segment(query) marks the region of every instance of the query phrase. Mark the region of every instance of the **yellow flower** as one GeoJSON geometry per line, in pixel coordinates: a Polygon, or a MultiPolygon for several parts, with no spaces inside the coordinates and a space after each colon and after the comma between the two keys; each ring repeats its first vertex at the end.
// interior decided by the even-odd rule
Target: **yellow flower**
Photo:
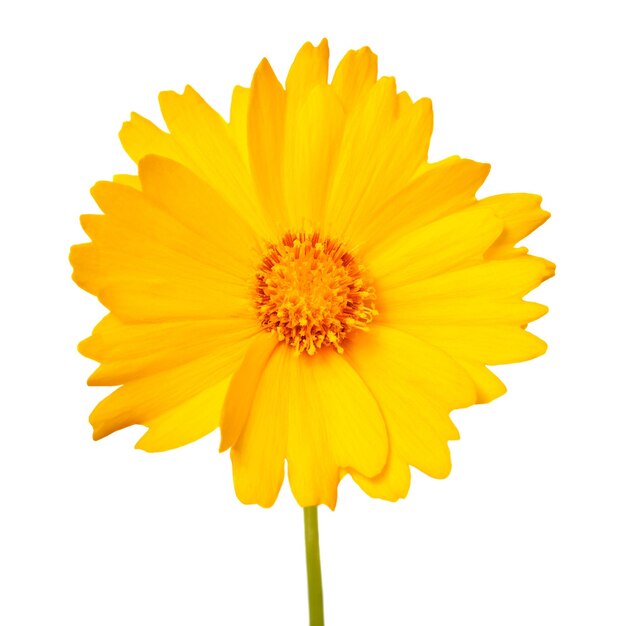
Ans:
{"type": "Polygon", "coordinates": [[[235,490],[242,502],[272,506],[283,482],[286,459],[290,486],[299,505],[336,504],[338,482],[348,473],[369,496],[395,500],[408,494],[410,465],[435,478],[447,477],[451,467],[448,441],[459,437],[448,412],[496,398],[506,390],[486,366],[526,360],[544,353],[545,343],[524,329],[548,309],[521,298],[553,273],[554,265],[514,245],[548,218],[537,195],[509,194],[475,200],[490,166],[457,157],[426,163],[432,124],[431,101],[397,93],[394,78],[377,78],[377,58],[367,47],[345,55],[328,84],[328,48],[326,40],[316,47],[306,43],[298,54],[282,87],[266,59],[257,68],[250,88],[235,87],[228,123],[191,88],[159,95],[167,133],[135,113],[119,133],[125,150],[138,164],[138,174],[96,184],[92,192],[104,215],[84,215],[81,223],[93,242],[73,247],[74,280],[111,310],[79,350],[101,364],[88,381],[93,385],[121,385],[91,413],[95,440],[135,423],[149,427],[136,447],[157,452],[189,443],[221,427],[221,450],[231,449],[235,490]]]}

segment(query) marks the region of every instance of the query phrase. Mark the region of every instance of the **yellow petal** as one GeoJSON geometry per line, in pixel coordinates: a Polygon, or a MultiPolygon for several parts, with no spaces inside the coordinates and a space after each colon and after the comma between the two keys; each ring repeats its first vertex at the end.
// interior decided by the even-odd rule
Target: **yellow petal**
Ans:
{"type": "Polygon", "coordinates": [[[377,78],[378,66],[377,57],[367,46],[356,51],[352,50],[345,55],[338,65],[332,81],[332,85],[345,109],[349,113],[374,84],[377,78]]]}
{"type": "Polygon", "coordinates": [[[429,294],[434,296],[453,293],[455,297],[470,297],[481,294],[488,293],[502,297],[524,295],[553,275],[554,264],[544,259],[527,255],[516,259],[497,261],[492,261],[439,276],[420,282],[422,293],[429,294]]]}
{"type": "Polygon", "coordinates": [[[92,294],[97,295],[100,289],[102,282],[100,275],[99,262],[97,251],[92,244],[78,244],[71,247],[70,252],[69,259],[73,269],[72,278],[78,286],[92,294]]]}
{"type": "Polygon", "coordinates": [[[467,264],[474,264],[481,261],[485,251],[499,235],[502,230],[502,221],[493,215],[490,209],[470,209],[443,218],[414,231],[410,231],[396,239],[393,246],[376,246],[368,250],[366,260],[368,269],[377,280],[377,288],[384,290],[413,283],[417,281],[453,270],[467,264]]]}
{"type": "Polygon", "coordinates": [[[181,162],[206,181],[223,198],[250,223],[265,228],[262,215],[258,208],[249,172],[237,146],[233,139],[232,133],[224,119],[205,102],[189,85],[182,95],[174,92],[162,92],[159,97],[162,113],[172,136],[184,152],[186,159],[173,159],[181,162]]]}
{"type": "MultiPolygon", "coordinates": [[[[96,220],[88,216],[80,221],[85,229],[103,227],[113,224],[128,231],[128,236],[134,236],[153,243],[166,250],[172,251],[218,270],[243,278],[243,274],[233,271],[231,258],[226,262],[207,245],[220,238],[231,242],[237,233],[231,231],[240,228],[242,222],[231,217],[226,210],[212,218],[207,217],[204,224],[184,216],[184,205],[174,209],[176,189],[166,191],[167,180],[159,183],[155,180],[159,175],[166,176],[168,181],[177,182],[183,181],[191,185],[193,181],[190,176],[183,176],[184,168],[177,168],[173,162],[150,156],[140,169],[144,186],[148,183],[154,195],[162,193],[167,204],[157,202],[146,193],[127,186],[103,181],[96,184],[90,192],[109,220],[96,220]],[[210,220],[210,228],[205,224],[210,220]]],[[[236,259],[242,252],[230,247],[230,256],[236,259]]],[[[190,200],[181,192],[181,200],[190,200]]],[[[245,237],[248,230],[244,230],[241,236],[245,237]]],[[[251,247],[254,240],[249,239],[251,247]]],[[[92,232],[88,231],[93,240],[92,232]]]]}
{"type": "Polygon", "coordinates": [[[285,113],[286,97],[284,89],[276,77],[268,61],[264,59],[257,68],[252,81],[248,119],[248,139],[250,166],[260,202],[273,224],[277,225],[279,233],[287,229],[283,179],[283,167],[285,124],[285,113]]]}
{"type": "Polygon", "coordinates": [[[132,159],[137,163],[145,156],[149,154],[155,154],[183,162],[188,159],[171,135],[163,131],[151,122],[136,113],[132,113],[129,121],[124,123],[119,134],[120,140],[125,150],[132,159]]]}
{"type": "Polygon", "coordinates": [[[471,405],[475,402],[476,395],[473,383],[467,374],[456,362],[443,352],[408,334],[378,324],[371,326],[371,332],[361,336],[346,348],[346,355],[376,398],[384,416],[390,435],[391,444],[400,457],[430,476],[442,478],[450,472],[450,456],[446,441],[458,438],[458,432],[448,416],[450,410],[471,405]]]}
{"type": "Polygon", "coordinates": [[[362,380],[345,359],[332,349],[327,349],[319,352],[315,359],[304,357],[300,360],[304,391],[308,397],[308,412],[311,418],[316,410],[320,410],[320,417],[326,421],[326,428],[333,457],[337,465],[343,468],[352,468],[367,476],[373,476],[380,473],[386,462],[388,453],[386,428],[378,407],[362,380]]]}
{"type": "MultiPolygon", "coordinates": [[[[388,309],[389,301],[385,301],[385,308],[378,321],[397,327],[402,327],[406,324],[410,325],[417,324],[460,324],[464,323],[480,325],[485,324],[508,324],[523,325],[540,318],[547,313],[548,309],[545,305],[525,301],[520,298],[501,298],[476,297],[456,300],[452,298],[444,298],[422,302],[418,300],[403,300],[402,310],[392,311],[388,309]],[[423,305],[420,311],[414,308],[423,305]]],[[[379,311],[383,311],[382,305],[379,311]]]]}
{"type": "Polygon", "coordinates": [[[393,441],[390,440],[390,452],[388,461],[385,467],[381,473],[371,478],[366,477],[354,471],[349,472],[353,479],[365,493],[371,497],[383,499],[390,501],[395,501],[406,496],[409,490],[411,477],[409,466],[406,461],[402,460],[394,448],[393,441]]]}
{"type": "Polygon", "coordinates": [[[499,325],[478,326],[466,325],[460,326],[446,325],[410,326],[410,332],[415,335],[442,349],[452,356],[480,363],[492,365],[517,362],[535,358],[543,354],[547,347],[544,341],[519,327],[499,325]]]}
{"type": "Polygon", "coordinates": [[[141,323],[164,322],[180,320],[197,320],[249,315],[247,302],[244,298],[238,299],[223,296],[221,302],[219,291],[211,287],[211,284],[196,280],[190,281],[177,280],[168,277],[163,279],[145,274],[138,274],[131,279],[114,278],[111,283],[100,289],[98,296],[103,305],[117,316],[129,323],[141,323]]]}
{"type": "Polygon", "coordinates": [[[410,109],[400,112],[400,107],[396,105],[399,114],[381,143],[377,152],[373,149],[374,157],[378,162],[377,167],[372,171],[360,203],[343,231],[352,240],[359,240],[358,231],[363,227],[368,229],[371,222],[385,203],[403,189],[412,179],[420,166],[426,162],[433,122],[432,104],[429,99],[424,98],[411,105],[410,109]]]}
{"type": "Polygon", "coordinates": [[[274,350],[259,376],[248,418],[242,431],[231,451],[234,485],[238,497],[243,503],[250,504],[256,503],[266,507],[272,506],[278,494],[284,478],[284,467],[287,450],[288,418],[287,394],[281,392],[280,388],[289,377],[288,371],[294,358],[292,351],[283,348],[274,350]]]}
{"type": "Polygon", "coordinates": [[[92,385],[118,385],[180,365],[226,348],[233,344],[248,340],[259,330],[255,319],[227,319],[147,324],[126,324],[112,315],[107,315],[94,329],[92,336],[79,344],[80,353],[102,363],[87,382],[92,385]]]}
{"type": "Polygon", "coordinates": [[[481,364],[456,358],[457,362],[462,366],[473,380],[477,395],[476,403],[487,403],[505,394],[507,390],[506,387],[498,377],[489,370],[489,368],[481,364]]]}
{"type": "Polygon", "coordinates": [[[272,334],[265,332],[260,332],[251,342],[240,367],[232,378],[224,404],[220,423],[221,433],[220,452],[228,449],[235,445],[243,430],[250,414],[259,382],[272,353],[277,347],[277,340],[272,334]]]}
{"type": "Polygon", "coordinates": [[[231,102],[230,117],[230,122],[229,124],[234,143],[236,144],[243,162],[248,166],[248,152],[247,135],[248,117],[250,94],[250,89],[239,86],[236,86],[233,91],[231,102]]]}
{"type": "Polygon", "coordinates": [[[299,51],[289,71],[286,82],[284,176],[285,209],[289,228],[302,230],[311,229],[313,220],[318,219],[314,227],[319,228],[319,218],[326,194],[329,176],[340,133],[344,114],[341,105],[334,92],[327,84],[329,51],[327,40],[323,39],[318,48],[307,42],[299,51]]]}
{"type": "Polygon", "coordinates": [[[398,103],[398,112],[399,116],[403,116],[411,111],[414,105],[413,101],[407,92],[403,90],[403,92],[398,93],[397,97],[398,103]]]}
{"type": "Polygon", "coordinates": [[[137,190],[141,191],[141,183],[138,176],[132,175],[123,174],[113,175],[113,182],[126,185],[131,187],[137,190]]]}
{"type": "Polygon", "coordinates": [[[186,168],[173,161],[156,156],[148,156],[139,163],[139,174],[145,195],[151,202],[201,238],[194,241],[203,248],[212,265],[230,274],[235,268],[238,274],[248,280],[252,269],[258,262],[261,252],[259,239],[249,224],[236,213],[231,206],[208,185],[186,168]]]}
{"type": "Polygon", "coordinates": [[[272,475],[278,480],[278,461],[274,445],[279,439],[277,432],[279,428],[289,433],[286,450],[291,488],[298,502],[303,506],[323,503],[334,508],[340,467],[355,469],[367,477],[379,474],[385,465],[388,451],[386,429],[377,405],[364,383],[342,357],[332,350],[317,351],[315,358],[297,355],[285,344],[278,345],[271,334],[261,335],[253,343],[240,370],[234,376],[226,399],[222,421],[222,450],[232,445],[238,496],[246,502],[255,502],[268,506],[273,502],[274,490],[265,492],[257,474],[265,461],[272,466],[272,475]],[[264,460],[262,449],[264,444],[272,458],[264,460]],[[254,450],[256,441],[260,441],[260,449],[254,450]]]}
{"type": "Polygon", "coordinates": [[[392,325],[407,323],[421,325],[454,324],[508,324],[515,325],[526,324],[546,313],[547,308],[543,305],[522,301],[522,296],[554,274],[554,265],[542,258],[525,256],[509,260],[493,261],[447,273],[412,284],[399,286],[382,293],[377,292],[380,315],[380,321],[392,325]]]}
{"type": "MultiPolygon", "coordinates": [[[[247,254],[238,247],[229,256],[224,249],[219,255],[208,244],[207,237],[195,232],[153,203],[147,195],[124,185],[103,182],[96,185],[92,192],[106,216],[82,216],[83,226],[94,242],[90,261],[96,268],[96,277],[99,282],[98,295],[110,310],[125,319],[139,322],[220,317],[232,315],[250,315],[249,280],[253,265],[246,266],[245,262],[235,263],[238,254],[247,254]]],[[[224,220],[214,220],[213,240],[220,238],[228,242],[230,222],[224,216],[224,220]]]]}
{"type": "Polygon", "coordinates": [[[362,380],[342,356],[330,349],[317,352],[314,357],[303,356],[293,359],[293,372],[282,392],[288,395],[289,417],[288,464],[290,485],[296,499],[301,506],[325,504],[334,509],[336,499],[336,489],[339,478],[338,467],[353,469],[366,476],[373,476],[381,472],[387,460],[388,444],[385,425],[376,402],[362,380]]]}
{"type": "Polygon", "coordinates": [[[285,455],[289,460],[289,476],[292,490],[300,506],[325,504],[334,509],[337,498],[337,485],[339,481],[339,469],[333,458],[321,408],[307,403],[306,384],[301,375],[301,362],[305,357],[297,357],[292,349],[283,344],[277,345],[275,337],[263,332],[265,340],[257,339],[257,345],[248,353],[245,364],[234,377],[226,402],[222,419],[222,450],[234,445],[240,452],[232,454],[234,476],[238,496],[245,502],[255,502],[267,506],[272,502],[279,487],[276,483],[278,464],[284,465],[285,455]],[[252,466],[245,456],[254,456],[255,437],[260,438],[262,447],[277,442],[283,445],[282,435],[276,431],[275,426],[282,428],[287,439],[287,448],[279,460],[272,451],[271,484],[263,484],[260,480],[260,470],[258,466],[264,463],[261,455],[252,466]],[[255,421],[248,432],[248,421],[253,411],[255,421]],[[266,428],[272,431],[272,440],[266,439],[266,428]],[[263,387],[262,395],[258,393],[261,383],[263,387]],[[268,420],[274,420],[268,427],[268,420]]]}
{"type": "Polygon", "coordinates": [[[288,383],[289,403],[290,411],[288,415],[289,429],[287,454],[288,462],[288,473],[291,490],[298,504],[303,507],[325,504],[331,509],[335,509],[337,498],[337,489],[340,478],[340,469],[332,456],[326,422],[317,406],[305,406],[306,388],[299,375],[300,362],[294,362],[288,383]]]}
{"type": "Polygon", "coordinates": [[[149,429],[136,444],[136,448],[149,452],[158,452],[173,449],[195,441],[215,430],[219,424],[220,413],[230,378],[229,376],[212,387],[194,396],[182,404],[144,423],[149,429]]]}
{"type": "Polygon", "coordinates": [[[514,248],[515,244],[535,230],[549,218],[550,214],[541,208],[541,197],[537,195],[521,193],[505,194],[489,197],[478,201],[477,205],[491,210],[504,221],[504,230],[498,239],[487,253],[487,258],[507,258],[526,252],[524,248],[518,249],[514,248]]]}
{"type": "Polygon", "coordinates": [[[317,47],[308,42],[304,44],[297,54],[287,76],[286,82],[287,102],[287,128],[293,123],[294,115],[307,99],[310,93],[315,87],[327,84],[328,72],[329,49],[327,40],[323,39],[317,47]]]}
{"type": "Polygon", "coordinates": [[[416,178],[394,196],[388,199],[374,212],[370,214],[370,220],[361,221],[354,233],[353,241],[355,245],[363,245],[372,240],[378,245],[390,246],[398,235],[404,232],[411,231],[474,204],[476,192],[489,173],[489,165],[475,162],[467,159],[453,157],[443,161],[423,167],[416,178]]]}
{"type": "Polygon", "coordinates": [[[360,97],[359,106],[348,115],[329,200],[329,212],[338,236],[352,240],[357,237],[359,229],[366,227],[382,205],[407,185],[426,160],[432,127],[432,106],[430,100],[423,99],[413,103],[396,94],[394,78],[382,78],[360,97]]]}
{"type": "Polygon", "coordinates": [[[286,128],[285,163],[285,191],[286,203],[291,228],[306,231],[321,229],[327,195],[344,125],[345,117],[344,111],[333,90],[329,86],[313,88],[304,104],[295,113],[293,123],[286,128]]]}
{"type": "MultiPolygon", "coordinates": [[[[129,425],[138,424],[148,425],[158,418],[180,407],[182,412],[188,416],[188,407],[183,406],[193,398],[207,391],[231,375],[240,364],[246,351],[248,341],[227,343],[223,349],[180,366],[132,381],[119,388],[101,402],[100,402],[89,417],[94,429],[94,439],[99,439],[129,425]]],[[[207,414],[200,418],[205,420],[203,428],[208,432],[217,424],[216,415],[207,414]]],[[[199,432],[195,426],[193,432],[199,432]]]]}
{"type": "Polygon", "coordinates": [[[384,141],[391,128],[397,113],[397,102],[394,78],[383,78],[376,83],[363,98],[361,105],[348,116],[337,158],[337,162],[328,200],[328,220],[337,235],[344,235],[343,231],[354,215],[368,207],[370,198],[367,194],[375,196],[382,190],[376,187],[371,187],[371,181],[383,165],[380,161],[384,141]]]}
{"type": "Polygon", "coordinates": [[[105,216],[83,216],[83,225],[93,239],[95,278],[98,282],[97,294],[102,303],[124,321],[142,323],[180,320],[234,317],[248,317],[252,314],[248,287],[243,277],[233,276],[147,238],[129,229],[113,217],[105,216]]]}

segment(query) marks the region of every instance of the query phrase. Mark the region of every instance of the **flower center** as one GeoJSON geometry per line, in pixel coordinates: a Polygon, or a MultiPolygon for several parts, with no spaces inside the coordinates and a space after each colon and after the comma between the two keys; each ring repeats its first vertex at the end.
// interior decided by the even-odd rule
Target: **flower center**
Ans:
{"type": "Polygon", "coordinates": [[[270,244],[256,274],[256,299],[257,315],[262,327],[269,332],[275,333],[279,341],[284,341],[298,353],[306,352],[311,355],[324,346],[332,345],[339,353],[343,352],[342,341],[354,329],[367,330],[367,326],[377,314],[374,304],[375,294],[373,287],[363,278],[363,268],[341,242],[321,238],[319,233],[307,234],[286,232],[279,244],[270,244]]]}

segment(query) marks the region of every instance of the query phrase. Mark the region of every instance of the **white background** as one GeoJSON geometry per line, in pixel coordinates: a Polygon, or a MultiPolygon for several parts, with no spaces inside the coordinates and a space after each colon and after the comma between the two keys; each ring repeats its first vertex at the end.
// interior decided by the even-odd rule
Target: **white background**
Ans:
{"type": "Polygon", "coordinates": [[[624,510],[626,412],[624,408],[624,259],[625,161],[624,32],[617,2],[288,2],[56,2],[14,3],[0,15],[1,111],[1,325],[0,622],[7,625],[299,625],[307,622],[301,512],[286,488],[272,510],[243,506],[233,496],[228,455],[217,455],[217,435],[170,453],[151,455],[133,449],[140,426],[93,443],[87,415],[106,390],[87,388],[84,381],[94,366],[74,349],[103,313],[98,303],[70,282],[69,245],[85,240],[77,215],[96,209],[88,191],[93,182],[133,168],[117,140],[117,131],[132,109],[158,121],[157,93],[191,84],[225,114],[233,84],[247,84],[258,61],[266,55],[282,79],[300,44],[329,37],[333,67],[346,50],[368,44],[379,54],[381,74],[396,75],[400,88],[433,98],[436,117],[431,160],[457,154],[494,164],[482,195],[511,191],[539,192],[554,218],[527,241],[533,252],[555,260],[559,275],[534,293],[552,312],[532,327],[551,344],[546,357],[499,369],[510,393],[494,403],[455,414],[463,439],[452,444],[454,469],[447,481],[436,481],[415,473],[409,497],[396,505],[372,500],[345,481],[336,512],[320,511],[327,625],[480,626],[568,624],[618,626],[626,624],[624,510]]]}

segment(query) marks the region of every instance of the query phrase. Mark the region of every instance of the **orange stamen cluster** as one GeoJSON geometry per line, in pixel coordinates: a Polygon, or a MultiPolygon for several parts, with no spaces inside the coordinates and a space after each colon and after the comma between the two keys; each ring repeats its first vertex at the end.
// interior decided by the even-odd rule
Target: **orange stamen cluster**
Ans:
{"type": "Polygon", "coordinates": [[[333,346],[339,353],[343,352],[342,341],[354,329],[367,330],[367,326],[377,314],[374,304],[375,294],[372,286],[364,281],[362,268],[342,243],[329,239],[321,239],[319,233],[308,234],[287,232],[279,244],[270,244],[257,273],[256,296],[257,314],[262,327],[269,332],[275,333],[279,341],[284,341],[299,354],[303,352],[311,355],[324,346],[333,346]]]}

